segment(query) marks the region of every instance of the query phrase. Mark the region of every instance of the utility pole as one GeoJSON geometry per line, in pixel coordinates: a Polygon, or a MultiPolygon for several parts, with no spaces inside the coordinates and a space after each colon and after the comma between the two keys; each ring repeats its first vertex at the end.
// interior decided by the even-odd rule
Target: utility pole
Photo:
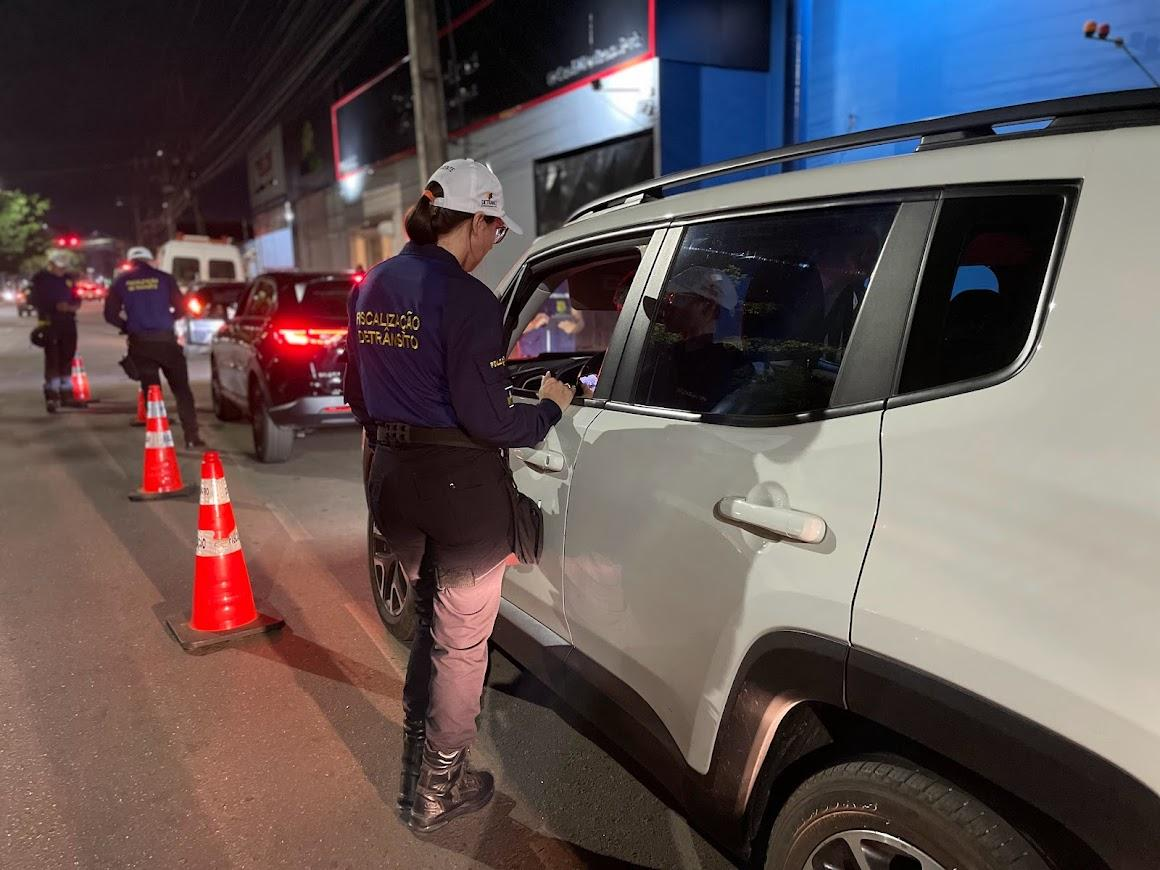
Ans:
{"type": "Polygon", "coordinates": [[[406,0],[406,10],[416,141],[421,185],[426,183],[432,173],[448,159],[446,110],[440,59],[434,0],[406,0]]]}

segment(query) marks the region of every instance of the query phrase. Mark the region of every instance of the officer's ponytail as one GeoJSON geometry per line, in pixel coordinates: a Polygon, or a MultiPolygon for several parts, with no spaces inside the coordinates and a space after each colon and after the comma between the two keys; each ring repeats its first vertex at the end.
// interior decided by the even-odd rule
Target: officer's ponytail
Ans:
{"type": "Polygon", "coordinates": [[[443,189],[438,182],[430,182],[416,204],[408,212],[405,219],[405,228],[408,236],[412,242],[422,245],[436,244],[441,237],[449,233],[462,223],[472,218],[471,214],[438,207],[433,204],[434,199],[443,196],[443,189]]]}

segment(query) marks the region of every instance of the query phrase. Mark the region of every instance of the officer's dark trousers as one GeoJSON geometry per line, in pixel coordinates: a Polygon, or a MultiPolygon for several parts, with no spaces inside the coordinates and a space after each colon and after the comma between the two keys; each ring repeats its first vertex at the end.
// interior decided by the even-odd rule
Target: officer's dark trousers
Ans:
{"type": "Polygon", "coordinates": [[[71,363],[77,348],[77,329],[75,320],[68,318],[55,321],[48,327],[44,351],[45,359],[44,371],[45,389],[54,392],[71,392],[71,363]]]}
{"type": "Polygon", "coordinates": [[[417,445],[390,447],[379,445],[375,450],[367,486],[368,502],[377,526],[414,587],[419,624],[411,650],[403,696],[404,713],[410,720],[426,720],[427,743],[445,753],[466,747],[474,741],[488,656],[487,644],[498,612],[504,562],[511,550],[511,509],[506,473],[500,452],[417,445]]]}
{"type": "Polygon", "coordinates": [[[176,400],[184,438],[188,440],[199,434],[193,394],[190,385],[187,365],[182,348],[175,339],[142,339],[132,335],[128,342],[129,355],[138,370],[142,387],[147,393],[150,386],[160,385],[160,372],[163,372],[176,400]]]}

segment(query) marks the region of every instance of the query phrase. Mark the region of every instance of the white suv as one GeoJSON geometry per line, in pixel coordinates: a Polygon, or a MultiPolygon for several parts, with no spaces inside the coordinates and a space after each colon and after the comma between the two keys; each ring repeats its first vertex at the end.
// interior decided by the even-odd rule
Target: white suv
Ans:
{"type": "MultiPolygon", "coordinates": [[[[504,290],[516,393],[530,399],[545,370],[595,386],[536,449],[511,452],[517,482],[546,512],[543,564],[509,568],[494,640],[626,749],[643,775],[668,791],[696,825],[734,857],[779,870],[932,870],[936,868],[1160,868],[1160,406],[1151,361],[1160,323],[1160,95],[1145,91],[1063,100],[853,134],[659,179],[588,207],[565,227],[537,241],[504,290]],[[705,188],[706,179],[921,137],[917,154],[775,174],[705,188]]],[[[372,585],[385,621],[407,634],[406,592],[380,543],[372,553],[372,585]]]]}

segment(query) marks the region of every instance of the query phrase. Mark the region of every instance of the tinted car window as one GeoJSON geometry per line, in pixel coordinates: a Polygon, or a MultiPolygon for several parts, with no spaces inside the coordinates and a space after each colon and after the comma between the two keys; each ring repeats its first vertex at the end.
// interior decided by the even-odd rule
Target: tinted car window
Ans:
{"type": "Polygon", "coordinates": [[[274,285],[266,279],[258,282],[248,296],[244,312],[245,316],[260,317],[268,316],[273,313],[276,305],[276,295],[274,285]]]}
{"type": "Polygon", "coordinates": [[[285,302],[284,310],[300,313],[306,316],[330,319],[347,319],[347,303],[354,284],[352,280],[314,280],[292,285],[290,293],[284,294],[285,302]]]}
{"type": "Polygon", "coordinates": [[[200,263],[196,258],[180,257],[173,258],[173,275],[179,284],[183,285],[187,285],[199,279],[200,263]]]}
{"type": "Polygon", "coordinates": [[[1065,202],[1063,195],[1008,195],[949,199],[943,204],[922,280],[908,340],[900,386],[904,393],[980,377],[1003,369],[1015,361],[1029,339],[1065,202]]]}
{"type": "Polygon", "coordinates": [[[231,280],[237,278],[234,261],[210,259],[208,265],[209,278],[215,280],[231,280]]]}
{"type": "Polygon", "coordinates": [[[644,299],[649,322],[633,397],[635,403],[692,412],[752,416],[796,413],[826,408],[867,287],[897,209],[895,203],[792,212],[700,224],[687,228],[658,300],[644,299]]]}

